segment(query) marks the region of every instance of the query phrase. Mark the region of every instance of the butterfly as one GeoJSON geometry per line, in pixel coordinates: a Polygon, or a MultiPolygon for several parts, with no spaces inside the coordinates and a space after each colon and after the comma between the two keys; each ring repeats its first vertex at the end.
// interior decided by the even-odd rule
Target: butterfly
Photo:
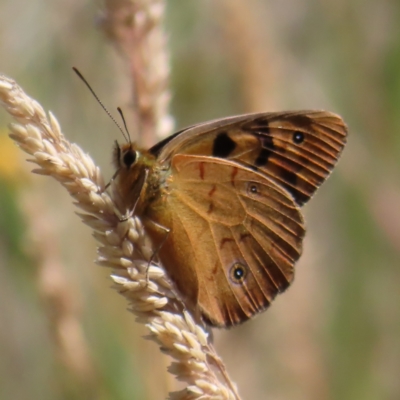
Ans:
{"type": "Polygon", "coordinates": [[[241,115],[194,125],[182,130],[163,140],[148,150],[141,149],[132,143],[115,146],[113,158],[116,169],[115,184],[124,204],[140,217],[148,234],[158,250],[157,256],[187,304],[198,312],[207,324],[217,327],[229,327],[243,322],[267,308],[278,293],[283,292],[293,280],[295,263],[300,258],[305,230],[301,209],[331,172],[346,142],[347,128],[340,116],[324,111],[292,111],[241,115]]]}

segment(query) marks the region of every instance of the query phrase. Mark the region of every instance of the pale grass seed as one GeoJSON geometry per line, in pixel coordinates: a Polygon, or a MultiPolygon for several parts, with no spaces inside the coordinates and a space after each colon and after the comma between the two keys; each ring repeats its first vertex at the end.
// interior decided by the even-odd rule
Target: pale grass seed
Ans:
{"type": "Polygon", "coordinates": [[[84,223],[94,229],[93,235],[99,243],[97,264],[112,268],[111,278],[117,290],[128,299],[130,310],[136,314],[138,322],[145,323],[150,333],[149,338],[159,344],[163,352],[172,356],[175,360],[170,369],[180,380],[187,382],[188,386],[184,390],[170,394],[170,399],[238,399],[234,385],[225,377],[223,380],[217,370],[224,370],[215,360],[219,360],[209,342],[209,336],[203,326],[196,323],[189,313],[185,311],[182,301],[177,298],[176,293],[161,267],[153,265],[148,269],[148,263],[153,253],[151,245],[138,218],[129,215],[129,210],[121,209],[113,195],[105,191],[104,180],[98,167],[94,164],[93,160],[76,145],[70,143],[64,138],[57,120],[51,113],[47,117],[42,107],[28,96],[23,91],[14,81],[4,76],[0,76],[0,103],[17,122],[9,125],[10,136],[20,148],[31,156],[30,161],[36,164],[35,172],[42,175],[50,175],[62,184],[74,199],[74,203],[82,212],[76,212],[84,223]]]}

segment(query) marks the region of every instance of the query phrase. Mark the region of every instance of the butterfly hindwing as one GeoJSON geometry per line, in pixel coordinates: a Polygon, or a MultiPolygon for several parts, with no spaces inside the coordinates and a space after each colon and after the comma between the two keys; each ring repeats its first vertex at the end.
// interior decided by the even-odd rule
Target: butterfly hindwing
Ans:
{"type": "MultiPolygon", "coordinates": [[[[304,233],[303,219],[299,209],[289,194],[268,177],[233,161],[209,157],[178,154],[172,157],[170,175],[167,181],[168,195],[157,200],[148,210],[145,217],[158,224],[170,227],[172,234],[168,236],[159,253],[165,267],[186,299],[198,307],[204,318],[214,326],[230,326],[246,320],[269,305],[275,296],[289,285],[293,277],[293,267],[300,255],[304,233]]],[[[151,228],[147,231],[152,235],[151,228]]]]}

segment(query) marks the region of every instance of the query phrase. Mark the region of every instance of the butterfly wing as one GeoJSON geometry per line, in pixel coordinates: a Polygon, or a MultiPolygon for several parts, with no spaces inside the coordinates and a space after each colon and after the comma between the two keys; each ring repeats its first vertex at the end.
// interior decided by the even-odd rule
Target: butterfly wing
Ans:
{"type": "Polygon", "coordinates": [[[231,161],[210,157],[178,154],[171,159],[171,171],[162,193],[148,208],[145,214],[147,232],[157,241],[161,240],[160,231],[154,228],[154,223],[170,228],[169,233],[159,251],[159,257],[183,296],[199,309],[205,320],[215,326],[226,327],[243,322],[268,306],[276,295],[286,289],[293,278],[293,267],[301,253],[304,230],[302,215],[290,195],[272,180],[264,175],[231,161]]]}
{"type": "Polygon", "coordinates": [[[179,132],[150,149],[150,153],[158,157],[161,162],[168,162],[176,153],[211,156],[227,160],[231,160],[266,175],[288,191],[299,206],[305,204],[331,172],[346,142],[347,128],[342,119],[333,113],[322,111],[295,111],[289,112],[250,114],[213,121],[193,126],[179,132]]]}

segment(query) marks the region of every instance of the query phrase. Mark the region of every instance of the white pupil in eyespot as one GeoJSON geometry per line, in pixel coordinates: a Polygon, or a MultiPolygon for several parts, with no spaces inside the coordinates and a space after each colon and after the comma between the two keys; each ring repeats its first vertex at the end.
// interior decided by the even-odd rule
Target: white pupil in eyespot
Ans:
{"type": "Polygon", "coordinates": [[[246,274],[246,266],[238,262],[237,262],[232,266],[231,271],[231,276],[233,280],[237,283],[240,283],[244,281],[246,274]]]}

